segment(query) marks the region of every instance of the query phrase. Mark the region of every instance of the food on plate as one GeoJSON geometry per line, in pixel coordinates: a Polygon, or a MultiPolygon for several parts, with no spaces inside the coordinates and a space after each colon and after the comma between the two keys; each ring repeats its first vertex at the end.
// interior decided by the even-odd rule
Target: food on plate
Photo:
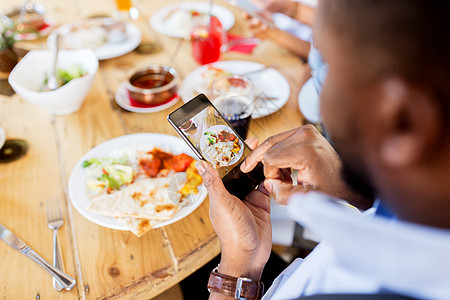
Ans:
{"type": "Polygon", "coordinates": [[[107,30],[102,27],[102,22],[96,19],[86,20],[74,23],[66,33],[65,33],[63,41],[63,47],[67,49],[73,49],[90,48],[94,49],[101,46],[107,42],[107,30]]]}
{"type": "Polygon", "coordinates": [[[87,48],[96,49],[108,42],[117,43],[123,41],[126,35],[126,24],[122,22],[117,22],[110,18],[93,18],[73,23],[64,34],[63,45],[64,49],[76,49],[87,48]]]}
{"type": "Polygon", "coordinates": [[[189,202],[189,197],[198,193],[198,186],[203,182],[194,165],[196,160],[184,153],[173,154],[154,147],[150,145],[144,146],[133,145],[129,148],[116,151],[105,157],[88,159],[82,163],[86,176],[86,185],[92,198],[88,206],[87,211],[114,218],[126,225],[129,229],[139,237],[154,226],[173,217],[178,210],[189,202]]]}
{"type": "Polygon", "coordinates": [[[194,87],[193,96],[194,96],[200,93],[203,93],[207,95],[212,97],[212,86],[214,81],[224,76],[228,75],[232,75],[231,73],[223,69],[217,68],[211,65],[209,65],[206,69],[201,75],[202,79],[197,86],[194,87]]]}
{"type": "Polygon", "coordinates": [[[242,142],[232,133],[225,130],[215,130],[210,128],[209,130],[204,132],[204,138],[203,147],[202,151],[206,158],[208,158],[215,168],[218,168],[224,166],[228,166],[232,164],[238,160],[242,147],[242,142]]]}
{"type": "MultiPolygon", "coordinates": [[[[88,73],[79,65],[70,65],[69,67],[65,69],[59,68],[56,70],[56,78],[58,86],[58,88],[63,86],[72,80],[76,78],[78,78],[82,77],[88,73]]],[[[43,84],[41,88],[41,91],[46,91],[49,76],[45,73],[45,78],[43,84]]]]}
{"type": "Polygon", "coordinates": [[[103,215],[113,217],[131,217],[136,218],[151,219],[159,221],[166,220],[172,216],[181,198],[181,194],[173,192],[173,196],[169,196],[169,188],[170,177],[160,177],[158,178],[148,178],[132,183],[125,188],[114,193],[108,194],[103,194],[96,197],[88,205],[87,210],[93,212],[103,215]]]}
{"type": "Polygon", "coordinates": [[[206,83],[206,87],[209,89],[211,89],[214,81],[226,75],[232,75],[231,73],[225,70],[211,66],[208,66],[208,67],[204,73],[202,73],[202,76],[206,83]]]}
{"type": "Polygon", "coordinates": [[[181,8],[176,8],[168,13],[165,18],[164,24],[170,31],[179,36],[185,37],[189,37],[191,29],[195,23],[201,18],[207,17],[208,16],[204,13],[194,10],[185,9],[181,8]]]}

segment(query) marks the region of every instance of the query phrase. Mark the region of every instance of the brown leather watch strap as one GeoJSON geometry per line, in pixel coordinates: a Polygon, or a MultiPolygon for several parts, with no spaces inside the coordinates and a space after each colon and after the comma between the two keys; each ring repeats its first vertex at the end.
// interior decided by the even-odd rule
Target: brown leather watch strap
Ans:
{"type": "Polygon", "coordinates": [[[262,282],[258,281],[254,281],[250,279],[241,277],[239,278],[234,277],[223,274],[217,272],[217,268],[211,272],[208,283],[208,290],[216,292],[225,295],[233,297],[236,299],[241,299],[256,300],[261,299],[264,292],[264,287],[262,282]]]}

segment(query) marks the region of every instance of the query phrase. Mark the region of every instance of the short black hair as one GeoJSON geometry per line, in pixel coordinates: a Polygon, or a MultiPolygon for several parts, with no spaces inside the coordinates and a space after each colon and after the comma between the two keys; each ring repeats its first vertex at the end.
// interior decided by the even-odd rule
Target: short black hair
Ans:
{"type": "Polygon", "coordinates": [[[412,84],[424,88],[438,99],[442,107],[443,119],[449,122],[450,78],[449,48],[450,44],[449,37],[450,29],[449,0],[323,0],[320,5],[324,14],[323,23],[347,43],[348,49],[363,66],[373,72],[378,72],[384,74],[397,74],[412,84]]]}

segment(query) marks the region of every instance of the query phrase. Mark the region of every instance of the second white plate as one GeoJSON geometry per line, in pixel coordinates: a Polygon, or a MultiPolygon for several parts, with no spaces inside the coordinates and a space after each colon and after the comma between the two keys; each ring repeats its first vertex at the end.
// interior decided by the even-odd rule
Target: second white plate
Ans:
{"type": "MultiPolygon", "coordinates": [[[[255,107],[252,117],[259,118],[270,115],[283,107],[288,101],[290,94],[290,87],[287,81],[280,72],[274,69],[270,68],[263,71],[251,74],[248,76],[254,84],[254,96],[263,95],[269,98],[274,98],[271,100],[256,100],[255,107]]],[[[178,93],[182,98],[185,103],[201,92],[202,88],[198,88],[205,84],[202,74],[207,70],[210,65],[224,70],[234,75],[247,73],[264,68],[263,64],[247,61],[220,61],[207,65],[201,66],[186,76],[178,93]]]]}
{"type": "MultiPolygon", "coordinates": [[[[202,13],[207,13],[209,8],[209,3],[195,2],[183,2],[165,6],[154,13],[150,18],[150,23],[153,28],[157,31],[165,35],[178,38],[187,38],[186,34],[182,34],[169,26],[167,26],[166,21],[169,14],[176,10],[195,11],[202,13]]],[[[220,21],[223,28],[227,31],[234,25],[235,19],[233,14],[227,9],[219,5],[214,4],[212,10],[212,14],[217,17],[220,21]]],[[[190,28],[186,28],[187,34],[190,28]]],[[[188,26],[191,24],[187,24],[188,26]]]]}
{"type": "MultiPolygon", "coordinates": [[[[132,51],[139,45],[142,39],[142,34],[138,27],[131,23],[126,23],[126,36],[124,41],[115,43],[111,42],[106,43],[97,48],[92,49],[96,55],[99,60],[104,60],[114,58],[123,55],[132,51]]],[[[59,33],[64,35],[73,27],[74,23],[79,23],[77,22],[68,23],[61,26],[54,30],[49,36],[47,40],[47,45],[49,49],[53,49],[55,45],[56,34],[59,33]]]]}

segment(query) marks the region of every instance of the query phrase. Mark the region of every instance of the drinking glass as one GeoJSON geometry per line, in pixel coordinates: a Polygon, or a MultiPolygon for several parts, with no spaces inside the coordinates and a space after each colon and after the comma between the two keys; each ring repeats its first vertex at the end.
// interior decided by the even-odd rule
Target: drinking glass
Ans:
{"type": "Polygon", "coordinates": [[[137,18],[139,14],[137,9],[132,5],[131,0],[116,0],[116,4],[118,12],[118,15],[122,18],[126,18],[137,19],[137,18]]]}
{"type": "Polygon", "coordinates": [[[254,97],[253,84],[248,77],[237,75],[232,75],[228,76],[223,76],[212,83],[213,97],[213,104],[220,112],[242,139],[246,139],[250,123],[254,105],[254,97]]]}
{"type": "Polygon", "coordinates": [[[214,16],[205,15],[201,17],[197,17],[191,30],[190,38],[191,40],[193,58],[202,65],[214,62],[220,59],[221,49],[225,42],[225,34],[221,24],[218,18],[214,16]]]}

